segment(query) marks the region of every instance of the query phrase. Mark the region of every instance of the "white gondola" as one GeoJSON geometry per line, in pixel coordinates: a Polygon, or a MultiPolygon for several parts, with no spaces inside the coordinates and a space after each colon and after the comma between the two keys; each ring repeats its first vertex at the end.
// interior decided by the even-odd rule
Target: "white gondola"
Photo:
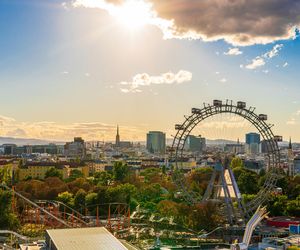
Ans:
{"type": "Polygon", "coordinates": [[[246,102],[238,101],[237,103],[237,107],[241,109],[247,108],[246,107],[246,102]]]}
{"type": "Polygon", "coordinates": [[[259,114],[259,120],[266,121],[267,119],[267,115],[265,114],[259,114]]]}
{"type": "Polygon", "coordinates": [[[201,113],[201,109],[196,108],[192,108],[192,114],[197,114],[201,113]]]}
{"type": "Polygon", "coordinates": [[[283,141],[283,137],[278,135],[277,135],[275,136],[274,137],[274,141],[281,142],[283,141]]]}
{"type": "Polygon", "coordinates": [[[183,125],[179,124],[176,124],[175,127],[176,130],[183,130],[184,129],[183,125]]]}
{"type": "Polygon", "coordinates": [[[222,101],[220,100],[213,100],[213,105],[218,107],[222,106],[222,101]]]}

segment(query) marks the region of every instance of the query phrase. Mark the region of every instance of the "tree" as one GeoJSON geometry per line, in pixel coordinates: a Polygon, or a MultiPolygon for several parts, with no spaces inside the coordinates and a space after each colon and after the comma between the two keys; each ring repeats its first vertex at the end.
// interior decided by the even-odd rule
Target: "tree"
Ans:
{"type": "Polygon", "coordinates": [[[62,179],[62,173],[60,171],[53,167],[51,167],[51,168],[47,170],[45,174],[45,178],[53,177],[57,177],[61,179],[62,179]]]}
{"type": "Polygon", "coordinates": [[[94,175],[94,183],[100,185],[108,186],[112,181],[113,177],[112,174],[106,171],[102,171],[104,172],[96,172],[94,175]]]}
{"type": "Polygon", "coordinates": [[[120,181],[121,182],[128,176],[129,172],[129,168],[127,164],[123,164],[122,162],[115,162],[114,166],[113,167],[113,176],[116,181],[120,181]]]}
{"type": "Polygon", "coordinates": [[[64,203],[64,204],[68,205],[73,206],[74,204],[73,194],[68,192],[69,191],[65,191],[65,192],[58,194],[57,200],[64,203]]]}
{"type": "Polygon", "coordinates": [[[244,166],[244,164],[241,158],[237,157],[234,157],[231,162],[230,166],[232,169],[237,168],[243,168],[244,166]]]}
{"type": "Polygon", "coordinates": [[[68,179],[69,183],[71,181],[73,181],[79,178],[83,178],[84,176],[84,175],[80,170],[76,169],[72,169],[70,172],[70,174],[68,179]]]}
{"type": "Polygon", "coordinates": [[[283,195],[275,195],[277,196],[272,196],[272,198],[268,203],[268,210],[272,216],[279,216],[286,215],[286,211],[287,203],[288,199],[287,196],[283,195]]]}
{"type": "Polygon", "coordinates": [[[178,203],[177,203],[173,201],[167,200],[161,200],[157,205],[157,209],[163,217],[164,216],[173,217],[175,218],[179,216],[178,203]]]}
{"type": "Polygon", "coordinates": [[[198,231],[202,229],[209,230],[215,229],[217,227],[223,224],[224,223],[223,216],[221,216],[220,211],[218,205],[210,201],[203,204],[199,204],[192,207],[191,206],[191,211],[187,212],[185,212],[187,215],[187,227],[198,231]]]}
{"type": "Polygon", "coordinates": [[[256,194],[258,191],[258,181],[257,174],[251,171],[245,171],[240,174],[238,178],[237,183],[241,192],[245,194],[256,194]]]}
{"type": "Polygon", "coordinates": [[[79,189],[76,194],[74,198],[74,204],[76,208],[81,208],[85,206],[85,201],[86,193],[83,189],[79,189]]]}
{"type": "Polygon", "coordinates": [[[106,198],[108,202],[114,202],[125,203],[129,204],[132,196],[133,197],[136,193],[137,191],[136,187],[131,184],[127,183],[125,184],[121,184],[114,187],[111,187],[107,188],[105,195],[106,198]]]}
{"type": "Polygon", "coordinates": [[[96,205],[98,202],[98,194],[93,192],[92,193],[88,193],[85,197],[85,202],[87,207],[90,207],[96,205]]]}
{"type": "Polygon", "coordinates": [[[300,195],[295,199],[297,200],[292,200],[287,202],[287,205],[286,210],[288,214],[289,215],[291,216],[300,217],[300,195]]]}
{"type": "Polygon", "coordinates": [[[12,178],[12,166],[13,165],[10,164],[6,165],[0,168],[0,183],[3,182],[9,185],[11,184],[12,178]]]}
{"type": "Polygon", "coordinates": [[[150,184],[143,187],[139,190],[139,194],[138,195],[139,201],[144,202],[152,202],[156,203],[160,201],[161,200],[162,190],[161,186],[157,183],[152,183],[154,184],[150,184]]]}
{"type": "Polygon", "coordinates": [[[148,168],[144,170],[140,175],[145,177],[144,178],[145,182],[149,182],[152,183],[161,181],[161,170],[158,168],[148,168]]]}
{"type": "Polygon", "coordinates": [[[12,195],[9,191],[5,191],[1,189],[0,190],[0,229],[5,229],[16,230],[19,226],[20,225],[17,217],[12,213],[11,208],[11,201],[12,195]]]}
{"type": "Polygon", "coordinates": [[[164,164],[162,167],[162,174],[166,174],[166,166],[164,164]]]}

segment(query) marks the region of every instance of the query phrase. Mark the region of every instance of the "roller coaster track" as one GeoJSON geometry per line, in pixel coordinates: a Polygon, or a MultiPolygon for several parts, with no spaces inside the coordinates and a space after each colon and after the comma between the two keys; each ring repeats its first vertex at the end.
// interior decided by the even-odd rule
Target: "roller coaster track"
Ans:
{"type": "Polygon", "coordinates": [[[2,187],[8,191],[9,191],[13,193],[27,203],[36,208],[40,211],[46,214],[50,217],[56,221],[69,228],[73,227],[66,221],[54,215],[50,212],[42,207],[38,205],[34,202],[24,196],[6,185],[2,183],[1,185],[0,183],[0,187],[2,187]]]}
{"type": "Polygon", "coordinates": [[[67,209],[71,212],[69,213],[64,212],[66,214],[73,217],[75,219],[79,222],[85,225],[85,226],[89,226],[89,224],[84,220],[84,216],[80,213],[74,209],[62,202],[53,200],[36,200],[35,202],[36,204],[47,203],[51,204],[57,207],[61,206],[62,207],[67,209]]]}

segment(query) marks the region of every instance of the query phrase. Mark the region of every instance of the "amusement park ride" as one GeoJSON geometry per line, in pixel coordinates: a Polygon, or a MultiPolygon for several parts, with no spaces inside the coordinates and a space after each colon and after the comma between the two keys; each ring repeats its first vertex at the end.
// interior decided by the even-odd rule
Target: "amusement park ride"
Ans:
{"type": "Polygon", "coordinates": [[[176,183],[184,198],[190,204],[195,204],[212,200],[217,200],[225,204],[225,214],[229,224],[234,225],[240,224],[245,225],[245,223],[259,206],[268,200],[269,196],[274,190],[277,179],[279,178],[278,171],[280,160],[280,155],[277,142],[282,140],[282,136],[275,136],[270,128],[274,125],[267,123],[267,115],[263,114],[256,114],[254,106],[247,108],[245,102],[239,101],[236,104],[228,100],[224,103],[219,100],[214,100],[212,105],[204,103],[204,107],[200,109],[198,108],[192,108],[192,114],[185,117],[185,121],[181,124],[176,124],[175,128],[177,131],[172,144],[171,157],[172,161],[175,162],[175,169],[172,180],[176,183]],[[217,160],[213,172],[212,176],[205,193],[203,197],[197,193],[189,191],[185,182],[184,174],[181,170],[183,166],[180,159],[184,157],[184,147],[188,137],[196,126],[210,117],[225,113],[236,115],[246,120],[256,128],[266,143],[268,160],[267,175],[263,188],[259,191],[254,199],[246,204],[242,201],[242,197],[231,169],[226,158],[217,160]],[[234,202],[237,202],[238,206],[234,206],[234,202]]]}
{"type": "Polygon", "coordinates": [[[43,228],[75,228],[99,226],[104,226],[111,231],[118,232],[119,230],[123,230],[130,227],[130,209],[128,205],[123,203],[117,203],[101,204],[97,205],[93,208],[96,212],[96,216],[90,216],[90,211],[86,207],[86,214],[84,215],[61,202],[57,201],[45,200],[46,201],[41,200],[33,201],[27,198],[20,193],[16,191],[14,185],[12,188],[3,183],[0,186],[0,187],[8,191],[12,192],[12,211],[19,217],[21,222],[24,223],[39,225],[43,228]],[[101,217],[99,213],[100,210],[106,209],[107,213],[101,217]]]}

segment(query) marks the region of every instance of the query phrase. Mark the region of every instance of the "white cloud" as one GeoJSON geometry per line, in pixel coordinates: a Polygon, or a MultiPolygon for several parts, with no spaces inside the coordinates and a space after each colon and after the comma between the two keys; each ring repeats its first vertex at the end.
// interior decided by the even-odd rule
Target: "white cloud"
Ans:
{"type": "Polygon", "coordinates": [[[280,50],[283,48],[283,44],[277,44],[272,48],[273,49],[269,51],[264,54],[263,57],[268,58],[272,58],[278,55],[280,50]]]}
{"type": "MultiPolygon", "coordinates": [[[[299,118],[300,114],[300,110],[295,111],[297,112],[292,113],[292,116],[291,114],[290,119],[285,123],[288,125],[298,125],[300,123],[299,118]]],[[[294,102],[292,103],[296,103],[298,102],[294,102]]]]}
{"type": "Polygon", "coordinates": [[[153,85],[163,85],[180,84],[191,81],[192,79],[192,73],[188,71],[182,70],[181,70],[176,73],[169,72],[156,76],[150,76],[149,74],[145,73],[138,74],[133,77],[131,81],[126,82],[126,81],[121,82],[118,84],[123,86],[120,88],[121,92],[126,93],[130,93],[128,92],[135,93],[142,92],[141,87],[143,87],[153,85]]]}
{"type": "Polygon", "coordinates": [[[66,2],[62,2],[61,5],[65,10],[69,10],[69,8],[70,6],[68,5],[71,5],[66,2]]]}
{"type": "Polygon", "coordinates": [[[295,125],[296,123],[296,122],[295,118],[292,118],[285,123],[288,125],[295,125]]]}
{"type": "Polygon", "coordinates": [[[237,47],[233,48],[229,48],[227,52],[224,52],[225,55],[235,56],[243,54],[243,52],[238,49],[240,48],[235,48],[237,47]]]}
{"type": "Polygon", "coordinates": [[[269,73],[269,70],[266,69],[266,70],[261,71],[264,73],[267,74],[269,73]]]}
{"type": "MultiPolygon", "coordinates": [[[[62,141],[60,140],[67,141],[71,140],[77,136],[82,136],[86,140],[113,140],[115,136],[116,130],[116,124],[108,124],[100,122],[62,123],[54,122],[50,121],[30,122],[18,121],[13,118],[0,115],[0,124],[1,136],[6,136],[20,138],[29,138],[44,139],[62,141]]],[[[143,139],[147,129],[144,125],[139,125],[139,128],[132,126],[121,126],[121,135],[123,139],[128,140],[139,140],[143,139]]]]}
{"type": "Polygon", "coordinates": [[[250,69],[252,70],[265,65],[265,60],[262,58],[258,56],[259,57],[254,58],[251,63],[245,66],[245,68],[250,69]]]}
{"type": "Polygon", "coordinates": [[[64,74],[69,74],[69,72],[67,71],[64,71],[60,73],[64,74]]]}
{"type": "Polygon", "coordinates": [[[85,73],[86,78],[87,77],[90,77],[90,73],[85,73]]]}
{"type": "Polygon", "coordinates": [[[227,81],[227,79],[225,78],[221,78],[219,81],[223,83],[226,83],[227,81]]]}
{"type": "Polygon", "coordinates": [[[113,16],[117,18],[122,15],[122,6],[133,2],[138,4],[141,11],[136,11],[137,16],[142,16],[143,22],[157,27],[162,31],[164,39],[201,39],[205,41],[214,41],[222,39],[231,44],[242,46],[257,44],[266,44],[281,40],[295,39],[296,34],[295,29],[300,26],[300,5],[298,1],[292,0],[287,0],[283,1],[273,0],[264,1],[260,0],[245,1],[203,0],[199,1],[183,0],[172,0],[172,6],[161,0],[74,0],[73,6],[78,7],[82,6],[90,8],[97,8],[105,10],[113,16]]]}
{"type": "Polygon", "coordinates": [[[279,51],[283,48],[283,44],[277,44],[273,46],[273,48],[269,51],[268,51],[262,55],[257,57],[251,60],[253,61],[249,64],[244,67],[252,70],[257,68],[260,67],[264,66],[266,64],[266,60],[269,60],[274,57],[279,55],[279,51]]]}
{"type": "Polygon", "coordinates": [[[287,67],[289,65],[288,62],[285,62],[282,67],[287,67]]]}

